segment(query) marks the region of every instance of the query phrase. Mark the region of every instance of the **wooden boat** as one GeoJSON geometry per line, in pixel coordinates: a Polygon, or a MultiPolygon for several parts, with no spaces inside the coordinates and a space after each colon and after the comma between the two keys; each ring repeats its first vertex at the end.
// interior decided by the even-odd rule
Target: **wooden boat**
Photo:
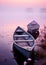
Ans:
{"type": "Polygon", "coordinates": [[[28,28],[27,32],[31,34],[36,40],[39,35],[39,29],[40,27],[38,23],[34,20],[32,22],[27,25],[27,30],[28,28]]]}
{"type": "Polygon", "coordinates": [[[32,54],[34,50],[34,40],[33,36],[28,33],[22,29],[22,28],[18,26],[15,31],[13,35],[14,43],[13,42],[14,49],[18,49],[16,50],[21,53],[23,56],[27,58],[31,58],[32,56],[32,54]]]}

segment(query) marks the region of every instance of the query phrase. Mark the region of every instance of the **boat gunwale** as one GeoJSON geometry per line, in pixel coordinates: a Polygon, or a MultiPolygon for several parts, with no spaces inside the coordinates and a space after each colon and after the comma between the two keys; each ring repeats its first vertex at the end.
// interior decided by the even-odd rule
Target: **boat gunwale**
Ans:
{"type": "Polygon", "coordinates": [[[31,51],[34,49],[34,45],[32,46],[28,46],[30,45],[26,46],[32,48],[32,50],[28,50],[28,48],[26,49],[23,47],[14,42],[14,45],[16,45],[21,48],[30,52],[31,51]]]}

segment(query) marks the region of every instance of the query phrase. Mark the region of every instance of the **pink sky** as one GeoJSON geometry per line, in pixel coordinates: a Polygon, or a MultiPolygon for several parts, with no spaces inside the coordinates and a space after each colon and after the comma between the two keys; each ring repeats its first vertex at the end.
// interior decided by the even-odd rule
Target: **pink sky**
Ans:
{"type": "Polygon", "coordinates": [[[3,5],[10,5],[14,6],[12,5],[17,6],[30,6],[34,7],[35,5],[35,7],[38,6],[40,7],[43,6],[45,7],[46,5],[46,0],[0,0],[0,4],[3,5]]]}
{"type": "MultiPolygon", "coordinates": [[[[1,24],[0,24],[0,27],[2,31],[14,31],[17,26],[20,25],[21,27],[24,28],[26,31],[27,27],[26,27],[28,23],[30,23],[33,19],[36,20],[41,25],[41,29],[46,22],[46,19],[44,19],[46,16],[43,16],[43,14],[41,15],[41,13],[38,13],[36,9],[34,9],[34,12],[31,13],[30,15],[30,14],[24,11],[23,13],[23,10],[22,11],[21,10],[19,11],[18,9],[16,14],[16,10],[17,8],[15,8],[15,12],[14,9],[12,9],[10,10],[11,7],[13,8],[15,6],[17,7],[18,6],[19,9],[19,6],[24,7],[26,6],[28,8],[29,7],[33,8],[33,7],[37,7],[38,8],[38,7],[41,7],[42,8],[42,7],[46,7],[46,0],[0,0],[0,5],[2,5],[2,6],[6,6],[6,8],[4,7],[2,10],[0,10],[0,22],[1,24]],[[7,9],[7,6],[11,6],[10,8],[8,7],[7,9]],[[15,15],[13,16],[13,14],[15,15]],[[44,17],[42,18],[42,16],[44,17]],[[9,8],[9,10],[8,9],[9,8]],[[20,23],[22,23],[20,24],[20,23]],[[12,7],[13,6],[13,7],[12,7]],[[3,9],[4,9],[4,10],[3,9]],[[12,11],[13,10],[13,11],[12,11]],[[28,14],[29,14],[29,15],[28,14]],[[2,27],[3,26],[3,27],[2,27]]],[[[1,9],[1,8],[0,8],[1,9]]],[[[44,14],[45,15],[45,14],[44,14]]]]}

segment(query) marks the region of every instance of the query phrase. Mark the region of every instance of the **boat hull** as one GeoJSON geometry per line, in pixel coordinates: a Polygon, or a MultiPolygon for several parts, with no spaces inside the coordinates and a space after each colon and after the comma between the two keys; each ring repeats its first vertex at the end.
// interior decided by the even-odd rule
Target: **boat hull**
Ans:
{"type": "Polygon", "coordinates": [[[27,58],[33,58],[34,54],[32,53],[34,53],[34,49],[31,50],[33,51],[29,51],[25,49],[20,47],[17,45],[13,43],[13,45],[14,49],[18,51],[20,54],[21,52],[21,56],[22,54],[25,58],[29,59],[27,58]]]}

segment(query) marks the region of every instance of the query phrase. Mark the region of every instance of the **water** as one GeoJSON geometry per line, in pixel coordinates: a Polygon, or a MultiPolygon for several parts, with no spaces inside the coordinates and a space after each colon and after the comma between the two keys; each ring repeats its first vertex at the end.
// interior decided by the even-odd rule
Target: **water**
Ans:
{"type": "Polygon", "coordinates": [[[6,32],[1,33],[0,31],[0,65],[22,65],[25,60],[28,60],[26,58],[17,51],[16,52],[16,48],[14,51],[13,47],[14,49],[13,45],[13,41],[14,43],[12,36],[13,38],[13,34],[9,34],[9,32],[6,33],[6,32]],[[3,33],[4,33],[4,34],[3,35],[3,33]]]}
{"type": "MultiPolygon", "coordinates": [[[[18,63],[21,65],[22,65],[23,61],[27,60],[24,58],[22,57],[24,56],[19,55],[19,53],[16,54],[16,52],[13,52],[13,32],[8,32],[10,31],[6,32],[8,31],[0,31],[0,65],[18,65],[18,63]],[[14,55],[14,53],[15,53],[15,54],[14,55]],[[21,62],[22,62],[22,63],[21,64],[21,62]]],[[[41,65],[42,62],[46,62],[46,57],[40,59],[38,56],[38,58],[41,60],[36,60],[35,58],[35,64],[33,65],[41,65]],[[40,64],[40,62],[41,62],[41,63],[40,64]]],[[[38,48],[38,47],[37,46],[37,48],[38,48]]]]}
{"type": "Polygon", "coordinates": [[[11,38],[9,34],[8,36],[6,33],[1,35],[1,32],[0,35],[0,65],[17,65],[17,63],[14,58],[13,51],[12,53],[13,49],[13,43],[11,39],[12,35],[11,38]]]}
{"type": "Polygon", "coordinates": [[[19,7],[14,7],[10,6],[12,7],[8,6],[0,6],[0,21],[1,25],[0,23],[1,30],[3,25],[3,29],[4,28],[6,29],[11,28],[12,30],[15,29],[15,26],[16,28],[19,24],[22,28],[27,29],[26,27],[28,23],[29,23],[33,20],[35,20],[38,24],[39,22],[40,27],[43,28],[43,25],[46,24],[46,8],[33,8],[19,7]],[[22,24],[23,24],[23,25],[22,26],[22,24]]]}
{"type": "Polygon", "coordinates": [[[20,25],[23,29],[27,30],[27,27],[26,27],[28,23],[30,23],[32,20],[36,20],[40,24],[41,28],[43,28],[44,23],[46,25],[46,10],[43,9],[43,11],[40,10],[40,9],[33,9],[31,7],[30,12],[29,11],[27,11],[27,8],[25,8],[23,9],[23,8],[16,8],[14,7],[14,8],[13,7],[11,8],[11,7],[2,7],[0,6],[0,65],[17,65],[17,63],[16,60],[14,59],[14,54],[13,54],[13,34],[17,26],[20,25]],[[32,10],[31,9],[32,9],[32,10]],[[40,12],[41,11],[41,12],[40,12]]]}

